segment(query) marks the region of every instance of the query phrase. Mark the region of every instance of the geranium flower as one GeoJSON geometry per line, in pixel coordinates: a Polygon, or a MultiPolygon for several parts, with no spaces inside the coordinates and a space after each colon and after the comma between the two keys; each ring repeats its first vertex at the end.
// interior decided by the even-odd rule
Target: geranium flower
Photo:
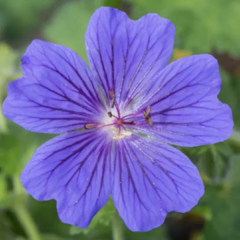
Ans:
{"type": "Polygon", "coordinates": [[[102,7],[93,14],[85,36],[87,53],[91,68],[74,52],[66,47],[38,40],[33,41],[22,58],[23,77],[9,84],[8,95],[3,105],[3,112],[6,117],[30,131],[54,134],[62,134],[39,147],[21,174],[21,181],[26,190],[36,199],[41,201],[53,199],[57,200],[57,210],[61,221],[84,228],[88,226],[93,216],[107,203],[110,194],[117,210],[127,226],[133,231],[148,231],[161,225],[169,211],[186,212],[196,205],[204,192],[204,186],[197,169],[183,153],[168,144],[191,147],[224,141],[231,135],[233,124],[230,108],[217,99],[221,84],[218,63],[212,56],[205,54],[182,58],[166,66],[170,58],[173,48],[175,29],[171,22],[154,14],[149,14],[136,21],[130,20],[126,14],[116,9],[102,7]]]}

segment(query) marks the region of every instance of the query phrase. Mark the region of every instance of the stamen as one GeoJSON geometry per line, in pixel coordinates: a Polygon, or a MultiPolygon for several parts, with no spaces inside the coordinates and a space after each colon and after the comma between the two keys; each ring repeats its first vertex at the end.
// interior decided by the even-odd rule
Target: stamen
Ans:
{"type": "Polygon", "coordinates": [[[132,134],[132,132],[127,131],[123,131],[122,134],[126,136],[131,136],[132,134]]]}
{"type": "Polygon", "coordinates": [[[114,117],[115,119],[119,119],[114,115],[112,113],[112,117],[114,117]]]}
{"type": "Polygon", "coordinates": [[[116,109],[118,114],[118,118],[120,118],[121,117],[119,107],[116,101],[115,100],[116,109]]]}
{"type": "Polygon", "coordinates": [[[146,112],[144,110],[143,113],[146,123],[147,122],[152,128],[153,124],[151,118],[151,106],[148,106],[146,112]]]}
{"type": "Polygon", "coordinates": [[[117,140],[125,138],[127,136],[122,135],[118,135],[113,137],[112,138],[112,139],[117,140]]]}
{"type": "Polygon", "coordinates": [[[113,108],[115,103],[115,94],[113,89],[112,88],[109,92],[109,96],[112,101],[111,102],[110,107],[113,108]]]}
{"type": "Polygon", "coordinates": [[[150,115],[151,111],[151,107],[150,104],[147,108],[147,113],[146,111],[147,115],[151,116],[150,115]]]}
{"type": "Polygon", "coordinates": [[[147,123],[148,123],[150,127],[153,127],[153,123],[150,117],[147,119],[145,119],[147,123]]]}
{"type": "Polygon", "coordinates": [[[129,125],[136,125],[136,121],[131,121],[133,122],[122,122],[122,124],[129,125]]]}
{"type": "Polygon", "coordinates": [[[119,135],[119,131],[114,127],[112,127],[113,131],[118,135],[119,135]]]}
{"type": "Polygon", "coordinates": [[[95,128],[99,125],[97,124],[87,124],[83,127],[86,129],[90,129],[95,128]]]}
{"type": "MultiPolygon", "coordinates": [[[[115,94],[113,89],[112,88],[109,92],[109,96],[110,106],[111,108],[115,107],[117,114],[113,115],[112,112],[115,110],[109,110],[107,113],[109,118],[115,118],[114,121],[113,120],[111,124],[106,124],[97,126],[97,127],[101,127],[112,126],[112,130],[115,132],[116,136],[112,136],[112,138],[116,140],[125,138],[126,136],[130,136],[133,134],[130,132],[126,130],[125,126],[132,126],[137,124],[137,122],[136,121],[132,121],[133,118],[134,120],[138,114],[138,118],[140,117],[139,114],[142,114],[142,111],[127,115],[123,117],[121,117],[120,110],[119,106],[116,100],[115,94]]],[[[146,114],[144,111],[144,117],[146,118],[150,117],[148,116],[150,113],[150,107],[148,107],[146,114]]],[[[88,128],[92,126],[87,126],[88,128]]],[[[109,122],[109,120],[106,121],[109,122]]]]}
{"type": "Polygon", "coordinates": [[[112,139],[117,140],[125,138],[126,135],[119,135],[120,133],[120,131],[114,127],[112,127],[113,130],[116,134],[116,136],[113,136],[112,139]]]}
{"type": "Polygon", "coordinates": [[[113,89],[112,88],[109,92],[109,95],[111,100],[115,98],[115,94],[113,89]]]}
{"type": "Polygon", "coordinates": [[[137,114],[138,115],[142,113],[141,111],[133,114],[129,114],[123,117],[122,119],[127,119],[131,118],[135,116],[138,118],[137,114]]]}
{"type": "Polygon", "coordinates": [[[118,114],[118,118],[120,118],[120,112],[119,107],[116,101],[115,94],[113,89],[112,88],[109,92],[109,96],[111,101],[112,99],[110,106],[112,109],[115,105],[116,107],[116,109],[118,114]]]}
{"type": "Polygon", "coordinates": [[[113,108],[115,103],[115,99],[116,98],[112,99],[110,106],[112,108],[113,108]]]}

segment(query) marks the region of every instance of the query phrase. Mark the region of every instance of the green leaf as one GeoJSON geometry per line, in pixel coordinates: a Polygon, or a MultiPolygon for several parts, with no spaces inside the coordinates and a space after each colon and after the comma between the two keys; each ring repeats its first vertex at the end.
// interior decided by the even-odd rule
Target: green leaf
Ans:
{"type": "Polygon", "coordinates": [[[240,155],[233,155],[230,160],[234,166],[231,168],[230,177],[224,183],[217,188],[212,185],[206,185],[206,189],[205,193],[200,202],[200,204],[208,205],[211,209],[212,213],[212,220],[208,222],[204,231],[204,240],[209,240],[216,239],[220,240],[231,239],[240,239],[240,233],[238,227],[240,223],[240,211],[239,207],[240,197],[240,193],[239,189],[240,183],[240,155]]]}
{"type": "Polygon", "coordinates": [[[89,21],[91,16],[96,9],[102,5],[103,0],[92,1],[84,0],[82,1],[70,2],[63,5],[61,8],[57,10],[50,23],[47,24],[44,31],[45,35],[50,41],[67,46],[75,51],[86,61],[87,61],[85,46],[84,37],[87,27],[89,21]]]}
{"type": "Polygon", "coordinates": [[[23,136],[21,137],[17,135],[9,134],[4,134],[0,135],[0,166],[3,170],[6,175],[19,175],[26,162],[30,159],[33,153],[36,148],[35,142],[29,143],[23,136]]]}
{"type": "Polygon", "coordinates": [[[217,161],[214,155],[210,149],[205,153],[205,154],[203,158],[201,163],[202,165],[203,172],[211,179],[214,179],[215,178],[217,174],[217,170],[216,166],[215,161],[217,161]]]}
{"type": "Polygon", "coordinates": [[[212,215],[211,208],[208,206],[207,205],[203,206],[200,205],[199,207],[199,205],[195,207],[191,210],[191,212],[201,216],[206,220],[210,221],[212,219],[212,215]]]}
{"type": "Polygon", "coordinates": [[[8,195],[7,188],[7,184],[5,175],[2,173],[0,173],[0,210],[1,208],[6,206],[6,202],[5,200],[7,199],[8,195]]]}
{"type": "Polygon", "coordinates": [[[8,81],[13,80],[13,79],[18,77],[19,75],[14,67],[16,59],[17,59],[17,53],[6,44],[2,42],[0,42],[0,133],[3,132],[7,132],[7,128],[6,119],[3,115],[2,112],[2,105],[1,103],[5,96],[6,96],[6,92],[7,86],[8,81]]]}
{"type": "Polygon", "coordinates": [[[105,0],[103,5],[106,6],[115,8],[119,8],[120,10],[121,6],[122,0],[105,0]]]}
{"type": "Polygon", "coordinates": [[[211,52],[213,48],[223,51],[229,52],[237,56],[240,52],[239,38],[240,6],[240,1],[228,0],[197,0],[199,1],[186,0],[182,1],[176,0],[167,1],[163,0],[151,0],[151,2],[144,0],[128,0],[134,4],[134,12],[133,17],[138,18],[150,12],[156,12],[162,17],[170,19],[176,26],[176,43],[178,47],[189,50],[194,53],[211,52]],[[227,21],[223,21],[223,15],[225,20],[227,21]]]}
{"type": "Polygon", "coordinates": [[[232,167],[230,159],[233,154],[232,150],[226,142],[222,142],[224,143],[220,143],[213,145],[211,145],[208,149],[203,155],[203,157],[200,163],[199,164],[200,168],[206,176],[210,179],[213,184],[219,184],[221,183],[227,178],[228,174],[232,167]]]}
{"type": "Polygon", "coordinates": [[[73,235],[79,234],[82,233],[87,234],[98,225],[101,224],[106,226],[110,224],[112,217],[113,214],[115,210],[115,208],[111,199],[109,199],[109,200],[105,206],[96,214],[89,226],[85,229],[79,228],[75,226],[71,226],[70,229],[70,234],[73,235]]]}
{"type": "Polygon", "coordinates": [[[44,240],[70,240],[73,239],[69,237],[69,238],[57,236],[53,234],[43,234],[45,235],[41,235],[41,239],[44,240]]]}
{"type": "MultiPolygon", "coordinates": [[[[27,0],[17,0],[19,1],[11,0],[0,0],[0,14],[4,21],[3,31],[4,35],[4,39],[15,41],[21,40],[21,38],[25,37],[25,34],[32,30],[41,23],[42,19],[42,15],[46,13],[49,7],[51,7],[55,0],[43,0],[39,1],[27,0]]],[[[0,25],[0,31],[1,29],[1,23],[0,25]]]]}

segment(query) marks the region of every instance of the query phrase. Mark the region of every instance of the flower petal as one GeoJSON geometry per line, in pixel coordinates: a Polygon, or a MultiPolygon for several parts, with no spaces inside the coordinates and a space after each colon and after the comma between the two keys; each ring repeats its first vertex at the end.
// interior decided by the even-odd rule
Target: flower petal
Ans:
{"type": "Polygon", "coordinates": [[[90,121],[96,121],[96,114],[101,107],[99,97],[96,91],[96,83],[92,81],[91,72],[84,61],[73,51],[65,47],[38,40],[34,40],[27,50],[25,54],[22,58],[22,66],[24,77],[9,84],[8,92],[8,96],[3,105],[3,112],[6,117],[30,131],[49,133],[60,133],[79,128],[90,121]]]}
{"type": "Polygon", "coordinates": [[[217,61],[210,55],[205,54],[182,58],[174,62],[169,65],[157,75],[153,85],[146,87],[145,92],[142,96],[143,101],[135,105],[135,108],[142,113],[148,106],[151,106],[151,119],[153,123],[153,128],[145,123],[141,113],[138,123],[138,130],[150,135],[157,137],[159,140],[173,144],[184,146],[195,146],[211,144],[223,141],[231,136],[233,125],[232,114],[229,106],[219,101],[217,97],[221,87],[221,79],[219,73],[219,69],[217,61]]]}
{"type": "Polygon", "coordinates": [[[134,135],[133,134],[130,141],[124,140],[116,142],[115,165],[112,195],[113,201],[120,215],[123,219],[126,225],[133,231],[148,231],[159,226],[164,222],[167,212],[174,211],[185,213],[197,204],[204,191],[204,186],[197,169],[186,156],[176,149],[166,144],[156,141],[134,135]]]}
{"type": "Polygon", "coordinates": [[[21,175],[21,181],[25,189],[37,200],[44,200],[55,199],[57,202],[57,208],[60,219],[65,223],[71,224],[83,228],[87,227],[93,217],[101,207],[103,207],[107,201],[110,194],[111,183],[110,156],[111,145],[107,149],[106,136],[89,130],[65,134],[57,137],[47,142],[37,149],[32,158],[24,169],[21,175]]]}
{"type": "Polygon", "coordinates": [[[149,82],[156,72],[160,71],[169,62],[173,47],[175,30],[174,25],[168,20],[160,17],[156,14],[149,14],[136,21],[130,20],[124,12],[111,8],[101,7],[93,15],[90,21],[85,37],[87,52],[91,67],[103,88],[107,97],[111,89],[115,90],[116,99],[120,105],[129,96],[131,96],[142,91],[145,84],[149,82]]]}

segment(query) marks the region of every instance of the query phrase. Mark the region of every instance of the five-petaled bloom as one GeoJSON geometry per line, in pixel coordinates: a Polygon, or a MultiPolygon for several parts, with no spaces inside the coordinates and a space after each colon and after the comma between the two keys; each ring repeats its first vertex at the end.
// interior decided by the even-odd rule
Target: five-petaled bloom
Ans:
{"type": "Polygon", "coordinates": [[[90,21],[85,37],[87,53],[91,68],[74,52],[66,47],[37,40],[33,41],[22,58],[23,77],[9,84],[8,96],[3,105],[3,112],[6,117],[30,131],[55,134],[63,133],[39,147],[21,174],[21,181],[26,190],[37,200],[56,199],[59,217],[63,222],[85,228],[99,209],[105,205],[110,195],[120,215],[131,231],[147,231],[159,226],[164,222],[167,213],[171,211],[186,212],[195,206],[204,192],[204,186],[197,169],[186,156],[169,144],[190,147],[215,143],[225,140],[231,135],[233,124],[231,110],[227,105],[220,102],[217,98],[221,85],[221,81],[217,62],[212,56],[205,54],[182,58],[166,66],[170,58],[173,48],[175,29],[171,22],[154,14],[149,14],[136,21],[130,20],[126,14],[116,9],[102,7],[95,12],[90,21]]]}

